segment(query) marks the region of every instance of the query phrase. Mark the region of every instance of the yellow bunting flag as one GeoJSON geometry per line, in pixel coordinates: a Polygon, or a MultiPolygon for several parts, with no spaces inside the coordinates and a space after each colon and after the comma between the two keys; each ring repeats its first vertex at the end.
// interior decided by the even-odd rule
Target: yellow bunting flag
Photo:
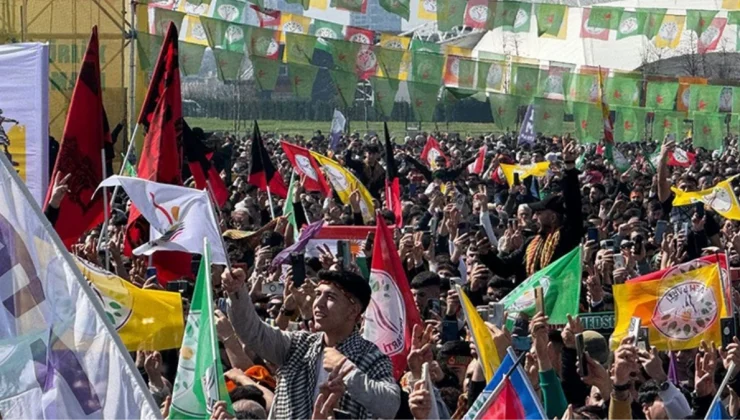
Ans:
{"type": "Polygon", "coordinates": [[[740,0],[723,0],[722,3],[722,9],[731,10],[735,10],[740,9],[740,0]]]}
{"type": "Polygon", "coordinates": [[[514,174],[519,174],[520,181],[521,181],[530,176],[541,177],[546,175],[549,169],[550,163],[551,162],[547,161],[533,164],[523,165],[500,164],[500,166],[505,175],[507,181],[510,186],[514,186],[514,174]]]}
{"type": "Polygon", "coordinates": [[[130,351],[143,350],[166,350],[180,347],[183,339],[184,325],[182,299],[179,293],[145,289],[141,289],[115,275],[78,258],[74,259],[79,269],[96,293],[110,322],[116,329],[125,347],[130,351]]]}
{"type": "Polygon", "coordinates": [[[678,47],[684,27],[685,21],[685,16],[671,15],[665,15],[662,23],[654,39],[655,46],[658,48],[669,48],[674,49],[678,47]]]}
{"type": "Polygon", "coordinates": [[[366,222],[374,220],[374,207],[372,197],[364,185],[350,172],[337,162],[320,154],[315,152],[311,152],[312,156],[316,159],[343,203],[348,205],[351,193],[355,190],[359,191],[361,196],[360,205],[363,218],[366,222]]]}
{"type": "Polygon", "coordinates": [[[417,15],[419,19],[430,20],[437,20],[437,0],[419,0],[418,13],[417,15]]]}
{"type": "Polygon", "coordinates": [[[722,181],[712,188],[707,189],[695,192],[686,192],[674,187],[671,188],[675,195],[673,202],[673,206],[681,206],[690,205],[699,202],[703,202],[722,216],[728,219],[735,220],[740,220],[740,205],[730,182],[735,177],[722,181]]]}
{"type": "Polygon", "coordinates": [[[185,15],[182,25],[181,31],[185,35],[180,37],[182,41],[193,44],[208,46],[208,40],[206,32],[200,20],[200,16],[185,15]]]}
{"type": "Polygon", "coordinates": [[[312,19],[310,17],[288,13],[282,13],[280,19],[279,32],[280,30],[280,42],[284,45],[286,38],[286,33],[291,33],[308,34],[311,24],[312,19]]]}
{"type": "Polygon", "coordinates": [[[328,0],[310,0],[310,7],[311,9],[315,9],[326,10],[328,6],[328,0]]]}
{"type": "Polygon", "coordinates": [[[486,379],[486,383],[490,381],[501,362],[500,358],[491,333],[475,307],[459,285],[456,287],[470,333],[473,339],[479,358],[482,362],[486,379]]]}
{"type": "MultiPolygon", "coordinates": [[[[380,47],[387,49],[398,50],[404,50],[398,73],[398,80],[404,81],[408,80],[408,74],[411,64],[411,54],[409,50],[410,38],[408,37],[397,36],[389,33],[382,33],[379,42],[380,47]]],[[[383,65],[377,65],[377,75],[380,77],[390,77],[389,75],[385,75],[383,69],[383,65]]]]}
{"type": "Polygon", "coordinates": [[[720,343],[722,339],[720,319],[728,316],[724,298],[719,266],[715,264],[661,279],[613,285],[616,319],[616,324],[611,340],[611,349],[616,349],[623,338],[628,334],[631,318],[637,317],[641,318],[641,326],[649,328],[649,344],[663,351],[693,349],[699,347],[701,341],[720,343]]]}

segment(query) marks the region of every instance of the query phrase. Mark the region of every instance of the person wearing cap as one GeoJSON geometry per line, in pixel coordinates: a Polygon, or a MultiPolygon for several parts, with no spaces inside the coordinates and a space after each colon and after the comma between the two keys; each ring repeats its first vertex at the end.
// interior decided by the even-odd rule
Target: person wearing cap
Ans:
{"type": "Polygon", "coordinates": [[[340,398],[337,408],[348,412],[352,418],[393,418],[401,404],[400,389],[393,376],[391,361],[376,345],[362,338],[357,327],[371,299],[371,288],[366,280],[353,272],[320,270],[318,274],[319,281],[313,306],[314,332],[301,331],[287,332],[271,327],[259,319],[245,284],[246,274],[241,268],[222,274],[222,286],[229,295],[229,318],[240,341],[247,344],[261,357],[280,367],[280,378],[275,391],[274,403],[269,418],[310,418],[316,398],[337,393],[340,398]]]}
{"type": "Polygon", "coordinates": [[[480,257],[482,262],[496,275],[504,277],[515,275],[518,282],[522,281],[548,265],[580,245],[580,241],[583,235],[583,219],[581,197],[578,176],[578,170],[574,168],[577,155],[575,144],[570,143],[563,149],[563,155],[565,166],[561,183],[562,194],[552,195],[544,200],[528,205],[534,214],[538,230],[537,234],[526,240],[521,248],[512,252],[505,256],[500,256],[493,252],[482,250],[480,257]]]}

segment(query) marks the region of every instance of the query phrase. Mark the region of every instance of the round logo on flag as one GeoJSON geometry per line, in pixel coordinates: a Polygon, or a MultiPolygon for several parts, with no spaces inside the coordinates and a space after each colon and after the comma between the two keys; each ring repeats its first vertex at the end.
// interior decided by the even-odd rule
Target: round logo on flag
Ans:
{"type": "Polygon", "coordinates": [[[436,0],[423,0],[422,2],[422,6],[425,12],[430,13],[436,13],[437,11],[437,4],[436,0]]]}
{"type": "Polygon", "coordinates": [[[668,338],[680,340],[688,340],[705,332],[713,325],[717,318],[719,312],[718,303],[713,289],[707,287],[699,281],[687,280],[665,291],[656,304],[651,322],[659,332],[668,338]]]}
{"type": "Polygon", "coordinates": [[[293,21],[287,21],[283,26],[283,30],[284,32],[293,33],[305,33],[304,27],[301,23],[293,21]]]}
{"type": "Polygon", "coordinates": [[[279,45],[274,38],[265,36],[263,36],[258,38],[255,42],[255,51],[260,52],[265,56],[271,56],[277,53],[279,49],[279,45]]]}
{"type": "Polygon", "coordinates": [[[503,69],[501,65],[497,64],[492,64],[489,68],[486,78],[487,87],[497,88],[501,84],[503,77],[503,69]]]}
{"type": "Polygon", "coordinates": [[[363,73],[374,69],[377,63],[377,59],[373,50],[369,47],[360,50],[357,56],[356,65],[359,70],[363,73]]]}
{"type": "MultiPolygon", "coordinates": [[[[507,308],[508,319],[515,320],[518,316],[519,312],[527,312],[535,309],[535,299],[534,286],[521,295],[512,303],[507,308]]],[[[546,296],[551,280],[547,276],[543,276],[539,281],[543,291],[543,296],[546,296]]]]}
{"type": "Polygon", "coordinates": [[[191,311],[187,317],[183,340],[178,365],[178,371],[176,379],[173,385],[173,393],[172,406],[185,413],[197,416],[201,408],[201,404],[198,398],[194,398],[194,384],[201,379],[195,377],[195,358],[198,346],[200,311],[191,311]]]}
{"type": "Polygon", "coordinates": [[[310,162],[309,158],[303,155],[299,154],[295,156],[296,164],[304,174],[313,180],[318,181],[318,177],[315,171],[310,162]]]}
{"type": "Polygon", "coordinates": [[[372,269],[369,281],[372,292],[372,298],[365,314],[365,326],[363,337],[376,344],[379,349],[388,356],[392,356],[403,351],[405,347],[405,306],[402,295],[395,282],[386,271],[372,269]]]}
{"type": "Polygon", "coordinates": [[[332,29],[327,27],[323,27],[316,30],[315,35],[317,37],[327,39],[337,39],[338,37],[337,33],[332,29]]]}
{"type": "Polygon", "coordinates": [[[226,40],[230,43],[238,42],[244,39],[244,35],[243,30],[241,27],[234,25],[230,25],[227,29],[225,35],[226,40]]]}
{"type": "Polygon", "coordinates": [[[100,301],[108,319],[117,331],[124,327],[132,315],[133,299],[131,295],[123,284],[115,277],[110,276],[108,273],[85,261],[78,259],[76,260],[83,266],[82,273],[100,301]],[[101,284],[97,285],[88,278],[93,276],[101,284]],[[101,288],[107,293],[101,293],[101,288]]]}
{"type": "Polygon", "coordinates": [[[526,11],[522,8],[520,8],[517,12],[515,19],[514,26],[515,30],[516,29],[522,26],[527,23],[529,19],[529,15],[527,11],[526,11]]]}
{"type": "Polygon", "coordinates": [[[639,27],[637,18],[634,16],[626,18],[619,24],[618,32],[623,35],[628,35],[634,33],[639,27]]]}
{"type": "Polygon", "coordinates": [[[688,163],[689,159],[687,154],[683,149],[679,148],[675,148],[674,153],[673,151],[673,156],[676,161],[680,163],[688,163]]]}
{"type": "Polygon", "coordinates": [[[665,40],[670,42],[674,40],[678,35],[679,29],[677,23],[672,21],[670,22],[665,22],[661,27],[659,31],[659,36],[665,40]]]}
{"type": "Polygon", "coordinates": [[[184,4],[184,9],[185,13],[190,14],[200,15],[204,13],[209,6],[210,5],[206,3],[194,4],[186,1],[184,4]]]}
{"type": "Polygon", "coordinates": [[[457,58],[451,58],[452,61],[450,65],[450,70],[456,79],[459,75],[460,60],[457,58]]]}
{"type": "Polygon", "coordinates": [[[713,188],[713,192],[703,198],[703,201],[708,205],[717,211],[721,213],[727,212],[732,208],[733,202],[730,192],[727,191],[727,189],[721,186],[718,186],[713,188]]]}
{"type": "Polygon", "coordinates": [[[716,41],[720,35],[720,30],[716,26],[712,25],[707,27],[698,40],[699,45],[704,47],[708,47],[716,41]]]}
{"type": "Polygon", "coordinates": [[[589,99],[591,102],[595,102],[599,100],[599,87],[598,82],[594,81],[591,86],[589,90],[589,99]]]}
{"type": "Polygon", "coordinates": [[[325,165],[324,167],[329,177],[333,187],[339,192],[343,192],[348,191],[350,187],[349,183],[345,177],[338,169],[331,165],[325,165]]]}
{"type": "Polygon", "coordinates": [[[217,10],[218,16],[225,20],[230,22],[234,21],[238,19],[240,14],[239,10],[236,6],[229,4],[225,4],[219,6],[217,10]]]}
{"type": "Polygon", "coordinates": [[[719,112],[731,112],[733,107],[733,88],[725,86],[722,89],[719,100],[719,112]]]}
{"type": "Polygon", "coordinates": [[[355,33],[350,36],[349,41],[369,45],[372,43],[368,36],[364,33],[355,33]]]}
{"type": "Polygon", "coordinates": [[[191,35],[196,39],[200,41],[205,40],[207,40],[207,36],[204,28],[201,23],[197,23],[195,24],[194,24],[191,31],[191,35]]]}
{"type": "Polygon", "coordinates": [[[682,92],[681,97],[681,101],[684,107],[688,108],[690,105],[690,87],[688,87],[682,92]]]}
{"type": "Polygon", "coordinates": [[[563,81],[562,76],[549,75],[545,82],[545,93],[554,93],[558,94],[564,92],[563,85],[563,81]]]}
{"type": "Polygon", "coordinates": [[[399,50],[403,50],[405,49],[403,43],[399,40],[394,38],[387,41],[383,44],[383,48],[399,50]]]}
{"type": "Polygon", "coordinates": [[[476,5],[469,8],[468,13],[469,17],[476,23],[486,23],[488,18],[488,5],[476,5]]]}
{"type": "Polygon", "coordinates": [[[602,28],[590,27],[589,24],[589,19],[586,19],[584,23],[583,24],[583,30],[587,33],[593,35],[599,35],[603,33],[606,29],[602,28]]]}

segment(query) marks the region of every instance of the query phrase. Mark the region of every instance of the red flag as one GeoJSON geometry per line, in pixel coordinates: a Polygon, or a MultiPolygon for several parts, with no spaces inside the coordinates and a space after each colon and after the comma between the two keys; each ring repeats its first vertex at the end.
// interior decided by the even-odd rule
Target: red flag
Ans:
{"type": "Polygon", "coordinates": [[[287,188],[281,176],[274,167],[264,146],[257,122],[255,120],[252,142],[250,171],[247,181],[249,184],[257,186],[262,191],[267,191],[268,185],[270,189],[270,193],[282,198],[287,198],[287,188]]]}
{"type": "Polygon", "coordinates": [[[395,378],[399,379],[403,374],[407,364],[407,356],[410,350],[412,342],[412,331],[415,325],[422,325],[421,318],[414,302],[406,276],[393,239],[392,233],[379,212],[376,217],[376,232],[374,241],[370,283],[373,292],[371,301],[365,313],[366,322],[363,337],[376,344],[381,351],[388,355],[393,364],[395,378]]]}
{"type": "Polygon", "coordinates": [[[386,121],[384,123],[385,145],[386,173],[385,186],[385,199],[387,208],[393,212],[395,217],[396,226],[403,226],[401,197],[400,190],[400,183],[392,146],[386,121]]]}
{"type": "MultiPolygon", "coordinates": [[[[101,154],[106,142],[111,143],[110,133],[102,98],[99,56],[98,27],[94,26],[71,99],[60,148],[52,175],[52,179],[58,174],[71,176],[68,182],[70,189],[60,203],[58,219],[54,227],[67,248],[77,242],[82,234],[104,221],[103,196],[94,192],[103,179],[103,165],[101,154]]],[[[48,206],[53,188],[50,184],[45,202],[48,206]]]]}
{"type": "Polygon", "coordinates": [[[669,153],[669,158],[667,163],[669,166],[684,167],[689,167],[695,163],[696,159],[696,154],[682,150],[684,149],[676,148],[675,150],[669,153]]]}
{"type": "MultiPolygon", "coordinates": [[[[348,26],[347,25],[345,33],[345,40],[353,42],[358,43],[369,45],[374,45],[375,41],[375,32],[371,30],[360,28],[348,26]]],[[[368,2],[364,2],[365,4],[368,2]]]]}
{"type": "MultiPolygon", "coordinates": [[[[485,29],[489,18],[489,4],[488,0],[468,0],[464,18],[464,25],[476,29],[485,29]]],[[[495,6],[495,3],[491,3],[495,6]]]]}
{"type": "Polygon", "coordinates": [[[495,400],[491,401],[483,413],[479,414],[478,418],[490,420],[522,419],[527,418],[522,402],[517,393],[509,378],[504,378],[504,384],[499,394],[495,396],[495,400]]]}
{"type": "Polygon", "coordinates": [[[467,167],[469,174],[476,174],[481,175],[484,169],[485,160],[485,156],[487,152],[487,146],[480,147],[476,160],[467,167]]]}
{"type": "Polygon", "coordinates": [[[211,186],[214,197],[219,207],[223,207],[229,197],[229,192],[223,180],[210,160],[211,153],[207,153],[206,147],[203,143],[198,133],[191,129],[187,123],[184,123],[183,141],[184,149],[190,171],[195,181],[196,188],[200,190],[206,189],[209,181],[211,186]]]}
{"type": "Polygon", "coordinates": [[[447,165],[449,161],[445,154],[443,153],[439,144],[435,138],[430,135],[428,138],[421,155],[422,160],[427,162],[430,167],[437,170],[435,160],[438,156],[442,156],[445,160],[447,165]]]}
{"type": "Polygon", "coordinates": [[[275,10],[263,9],[256,5],[249,5],[256,13],[260,23],[260,27],[265,28],[277,28],[280,26],[281,16],[281,10],[275,10]]]}
{"type": "Polygon", "coordinates": [[[308,149],[282,141],[281,145],[286,155],[292,166],[299,175],[305,175],[305,181],[304,185],[307,191],[319,191],[325,197],[330,197],[332,192],[330,187],[321,169],[321,167],[316,161],[308,149]]]}
{"type": "Polygon", "coordinates": [[[148,91],[140,112],[138,123],[143,125],[148,130],[159,100],[164,94],[168,87],[173,87],[168,93],[172,115],[176,118],[182,116],[182,105],[180,87],[180,79],[178,55],[178,39],[177,28],[174,23],[170,23],[151,78],[148,91]]]}

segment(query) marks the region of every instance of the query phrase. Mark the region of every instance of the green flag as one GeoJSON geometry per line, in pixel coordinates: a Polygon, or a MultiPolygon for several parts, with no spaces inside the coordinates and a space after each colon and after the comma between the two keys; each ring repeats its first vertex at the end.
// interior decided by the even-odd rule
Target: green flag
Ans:
{"type": "Polygon", "coordinates": [[[590,13],[588,21],[589,26],[593,28],[610,29],[616,29],[619,27],[621,15],[624,9],[619,7],[592,7],[590,13]]]}
{"type": "Polygon", "coordinates": [[[314,66],[289,63],[288,66],[288,75],[292,88],[293,94],[297,97],[303,99],[310,99],[312,96],[314,82],[319,68],[314,66]]]}
{"type": "Polygon", "coordinates": [[[421,52],[441,54],[442,53],[440,44],[434,42],[424,41],[420,39],[411,39],[409,50],[413,51],[417,51],[421,52]]]}
{"type": "Polygon", "coordinates": [[[510,30],[515,33],[527,33],[530,31],[532,16],[532,4],[523,2],[517,2],[519,6],[517,10],[513,26],[514,27],[510,30]]]}
{"type": "Polygon", "coordinates": [[[572,74],[570,78],[570,88],[568,94],[568,100],[574,102],[581,102],[596,103],[599,98],[599,89],[597,77],[595,74],[572,74]]]}
{"type": "Polygon", "coordinates": [[[641,35],[644,33],[645,24],[648,14],[629,11],[623,11],[621,14],[619,24],[617,28],[617,40],[632,36],[641,35]]]}
{"type": "Polygon", "coordinates": [[[728,19],[727,24],[730,25],[740,25],[740,10],[736,11],[729,11],[728,14],[728,19]]]}
{"type": "Polygon", "coordinates": [[[317,19],[314,19],[310,27],[309,33],[314,36],[319,38],[328,39],[341,39],[343,31],[343,25],[331,22],[329,22],[317,19]]]}
{"type": "Polygon", "coordinates": [[[497,93],[491,93],[489,96],[489,101],[494,121],[494,125],[503,131],[509,132],[516,128],[519,107],[522,103],[522,98],[514,95],[501,94],[497,93]]]}
{"type": "Polygon", "coordinates": [[[296,172],[291,170],[291,175],[288,192],[285,201],[282,214],[287,216],[289,224],[292,226],[294,242],[298,240],[300,235],[296,220],[293,202],[293,198],[296,184],[295,179],[296,172]]]}
{"type": "Polygon", "coordinates": [[[308,65],[312,64],[314,49],[316,42],[316,37],[297,33],[286,33],[285,35],[286,39],[284,57],[284,62],[289,63],[305,64],[308,65]]]}
{"type": "Polygon", "coordinates": [[[719,101],[721,92],[723,88],[722,86],[706,85],[692,85],[691,89],[689,111],[710,112],[714,113],[719,111],[719,101]]]}
{"type": "Polygon", "coordinates": [[[410,0],[379,0],[380,6],[388,12],[399,16],[408,21],[410,13],[410,0]]]}
{"type": "Polygon", "coordinates": [[[357,57],[363,44],[340,40],[336,40],[326,39],[325,41],[329,46],[333,58],[333,62],[335,69],[347,72],[355,72],[356,68],[357,57]]]}
{"type": "Polygon", "coordinates": [[[206,243],[197,278],[181,349],[176,377],[172,393],[172,401],[169,419],[199,419],[210,418],[215,402],[226,401],[227,412],[233,413],[230,397],[226,388],[215,326],[213,290],[211,283],[211,259],[210,246],[206,243]]]}
{"type": "Polygon", "coordinates": [[[537,32],[540,37],[546,34],[553,36],[557,36],[559,33],[564,20],[564,17],[568,10],[568,6],[557,4],[548,4],[538,3],[534,5],[538,28],[537,32]]]}
{"type": "Polygon", "coordinates": [[[643,35],[649,40],[653,39],[657,34],[661,27],[667,11],[667,9],[657,9],[653,8],[651,9],[637,9],[638,16],[642,15],[645,23],[643,35]]]}
{"type": "Polygon", "coordinates": [[[153,8],[154,12],[154,23],[153,28],[156,35],[164,36],[167,32],[170,22],[174,23],[178,31],[178,34],[181,33],[181,29],[185,14],[175,11],[169,10],[162,8],[153,8]]]}
{"type": "Polygon", "coordinates": [[[382,78],[378,77],[373,77],[369,79],[373,89],[374,101],[375,108],[386,118],[390,118],[393,109],[399,81],[395,79],[382,78]]]}
{"type": "Polygon", "coordinates": [[[412,51],[412,72],[411,79],[415,82],[421,82],[438,86],[441,84],[445,58],[444,55],[430,53],[417,51],[412,51]]]}
{"type": "Polygon", "coordinates": [[[337,8],[350,11],[364,14],[367,11],[363,10],[367,7],[366,0],[331,0],[330,5],[333,8],[337,8]]]}
{"type": "Polygon", "coordinates": [[[411,103],[411,108],[413,109],[415,117],[418,121],[434,121],[434,117],[440,85],[414,82],[407,82],[408,86],[411,103]]]}
{"type": "Polygon", "coordinates": [[[611,106],[638,106],[641,81],[642,80],[629,77],[621,76],[616,76],[607,79],[605,88],[607,95],[607,103],[611,106]]]}
{"type": "Polygon", "coordinates": [[[475,76],[477,61],[463,58],[459,58],[457,61],[457,71],[458,87],[469,88],[475,88],[475,76]]]}
{"type": "Polygon", "coordinates": [[[686,21],[686,25],[685,29],[695,31],[698,39],[702,34],[711,24],[714,18],[717,14],[719,10],[695,10],[691,9],[687,10],[686,21]]]}
{"type": "Polygon", "coordinates": [[[276,60],[272,60],[257,56],[250,56],[250,60],[253,66],[253,73],[255,81],[262,91],[271,91],[275,89],[279,72],[280,62],[276,60]]]}
{"type": "Polygon", "coordinates": [[[278,39],[278,35],[277,31],[268,28],[250,27],[249,34],[249,39],[248,50],[249,54],[268,58],[277,59],[280,46],[278,39]]]}
{"type": "Polygon", "coordinates": [[[330,76],[333,82],[338,96],[341,102],[344,107],[350,107],[354,105],[355,93],[357,86],[358,79],[355,73],[352,73],[334,70],[329,70],[330,76]]]}
{"type": "Polygon", "coordinates": [[[535,131],[543,133],[547,135],[561,135],[565,110],[565,105],[563,101],[540,98],[534,98],[534,121],[535,131]]]}
{"type": "Polygon", "coordinates": [[[494,19],[490,19],[486,28],[490,30],[500,27],[510,31],[513,29],[516,19],[517,13],[520,7],[520,3],[512,1],[497,1],[495,2],[489,2],[489,10],[494,19]]]}
{"type": "Polygon", "coordinates": [[[240,0],[212,0],[212,17],[230,22],[243,23],[246,10],[244,9],[248,7],[246,3],[240,0]]]}
{"type": "Polygon", "coordinates": [[[392,48],[375,47],[375,52],[378,62],[378,66],[382,71],[382,75],[389,78],[399,79],[400,72],[406,50],[390,49],[392,48]]]}
{"type": "Polygon", "coordinates": [[[136,32],[137,44],[137,49],[139,61],[142,70],[147,71],[152,71],[155,63],[156,63],[163,41],[163,36],[149,34],[145,32],[136,32]]]}
{"type": "Polygon", "coordinates": [[[505,297],[502,301],[508,314],[507,328],[511,328],[520,311],[526,313],[530,318],[535,315],[536,305],[533,291],[537,287],[543,287],[545,314],[549,317],[548,322],[557,325],[568,324],[567,315],[576,316],[579,312],[581,285],[582,267],[581,262],[582,258],[580,246],[570,252],[528,278],[505,297]]]}
{"type": "Polygon", "coordinates": [[[450,31],[455,27],[462,26],[464,21],[464,17],[466,6],[466,0],[437,0],[437,20],[438,30],[444,32],[450,31]]]}
{"type": "Polygon", "coordinates": [[[308,10],[310,6],[310,0],[286,0],[286,3],[290,3],[299,4],[302,6],[303,10],[308,10]]]}
{"type": "Polygon", "coordinates": [[[178,55],[180,63],[180,68],[185,76],[193,75],[197,75],[200,71],[201,66],[206,47],[207,46],[178,41],[178,55]]]}
{"type": "Polygon", "coordinates": [[[485,94],[476,90],[444,86],[444,98],[446,102],[453,103],[465,99],[470,98],[482,101],[485,101],[485,94]],[[477,95],[480,93],[481,95],[477,95]],[[482,99],[480,99],[482,95],[482,99]]]}
{"type": "Polygon", "coordinates": [[[219,78],[223,81],[231,81],[236,80],[240,77],[240,72],[245,54],[239,52],[235,52],[219,49],[214,49],[213,52],[217,65],[219,78]]]}
{"type": "Polygon", "coordinates": [[[200,19],[205,30],[209,45],[213,49],[222,49],[237,52],[246,52],[246,44],[247,36],[249,31],[248,26],[235,23],[230,23],[224,20],[202,17],[200,19]]]}
{"type": "Polygon", "coordinates": [[[597,105],[591,103],[581,102],[575,102],[573,105],[573,114],[575,130],[575,138],[581,143],[597,143],[601,140],[603,132],[603,120],[601,108],[597,105]]]}
{"type": "Polygon", "coordinates": [[[636,107],[615,107],[615,113],[614,136],[616,142],[641,142],[645,136],[645,132],[647,109],[636,107]]]}
{"type": "Polygon", "coordinates": [[[565,100],[567,96],[567,89],[570,83],[570,80],[572,68],[570,66],[558,65],[554,62],[550,62],[550,66],[548,70],[541,73],[539,81],[538,95],[547,98],[565,100]]]}
{"type": "Polygon", "coordinates": [[[669,110],[673,110],[677,93],[678,92],[679,84],[674,82],[654,82],[648,82],[646,96],[646,108],[652,109],[669,110]]]}
{"type": "Polygon", "coordinates": [[[655,110],[652,128],[652,140],[655,141],[662,142],[665,137],[670,134],[674,135],[676,139],[680,139],[683,134],[683,119],[684,121],[683,113],[680,112],[655,110]]]}
{"type": "Polygon", "coordinates": [[[504,75],[506,74],[507,67],[505,62],[496,62],[480,61],[477,61],[477,89],[481,91],[501,91],[503,88],[504,75]]]}
{"type": "Polygon", "coordinates": [[[525,64],[512,64],[511,76],[513,81],[512,92],[514,94],[526,98],[532,98],[537,92],[541,71],[537,66],[525,64]]]}
{"type": "Polygon", "coordinates": [[[719,150],[722,146],[725,133],[724,127],[725,123],[725,114],[721,114],[713,112],[693,112],[691,116],[693,120],[693,135],[692,142],[695,147],[700,147],[710,151],[719,150]]]}

